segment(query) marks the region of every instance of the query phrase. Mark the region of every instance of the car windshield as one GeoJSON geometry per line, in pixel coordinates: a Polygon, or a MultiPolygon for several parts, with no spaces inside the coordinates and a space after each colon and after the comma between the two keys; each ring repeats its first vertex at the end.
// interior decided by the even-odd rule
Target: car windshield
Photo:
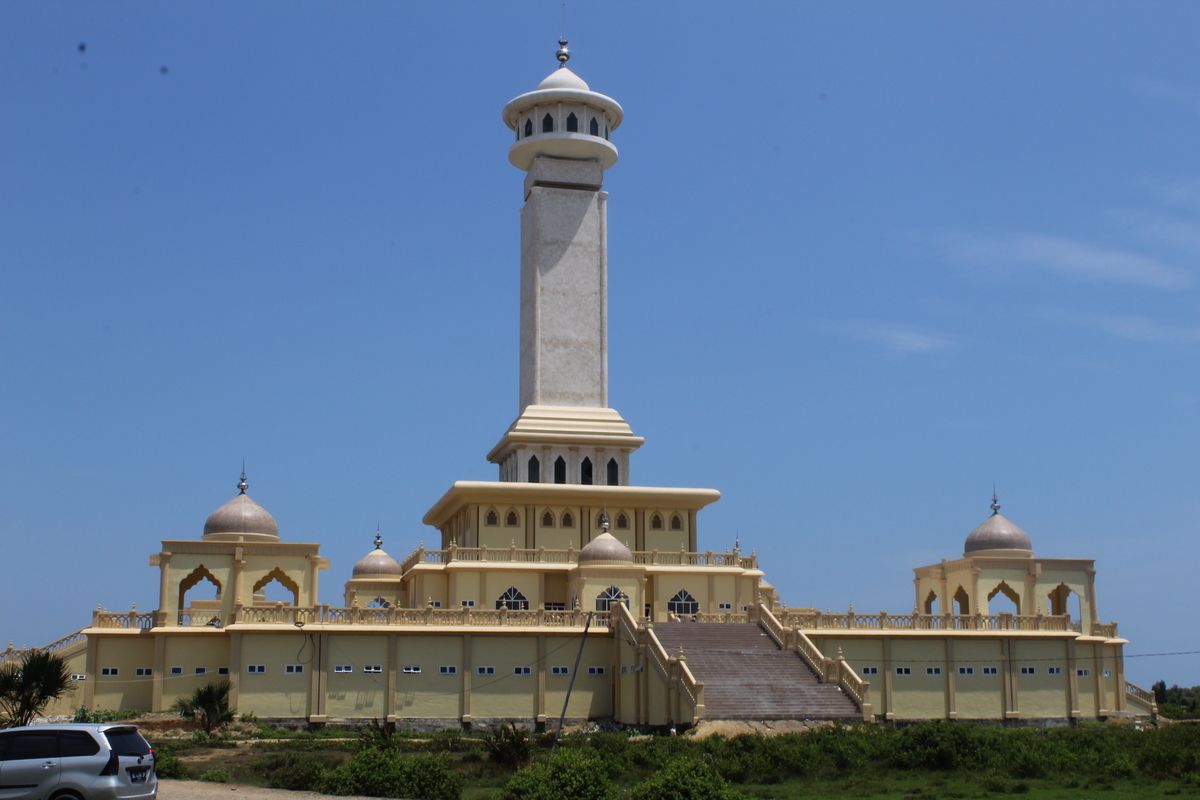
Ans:
{"type": "Polygon", "coordinates": [[[120,756],[147,756],[151,751],[150,744],[133,728],[115,728],[104,731],[104,735],[108,740],[113,750],[120,756]]]}

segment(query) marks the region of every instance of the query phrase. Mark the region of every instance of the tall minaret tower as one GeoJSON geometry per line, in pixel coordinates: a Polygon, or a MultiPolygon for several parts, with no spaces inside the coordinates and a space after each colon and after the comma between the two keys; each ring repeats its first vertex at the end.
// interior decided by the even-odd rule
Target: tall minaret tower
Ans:
{"type": "Polygon", "coordinates": [[[642,444],[619,413],[608,407],[607,330],[607,194],[601,190],[605,170],[617,161],[617,150],[609,138],[622,122],[623,112],[616,100],[594,91],[565,65],[570,56],[565,38],[556,53],[560,66],[533,90],[514,98],[503,109],[503,121],[517,136],[509,152],[509,162],[527,173],[524,183],[525,204],[521,213],[520,360],[519,416],[487,457],[499,466],[501,481],[611,485],[629,484],[629,455],[642,444]]]}

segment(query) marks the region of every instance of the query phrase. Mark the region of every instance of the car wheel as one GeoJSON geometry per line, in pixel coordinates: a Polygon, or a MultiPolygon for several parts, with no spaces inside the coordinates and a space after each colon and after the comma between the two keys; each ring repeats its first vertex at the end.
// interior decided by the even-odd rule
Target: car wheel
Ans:
{"type": "Polygon", "coordinates": [[[83,798],[78,794],[72,791],[65,791],[52,796],[50,800],[83,800],[83,798]]]}

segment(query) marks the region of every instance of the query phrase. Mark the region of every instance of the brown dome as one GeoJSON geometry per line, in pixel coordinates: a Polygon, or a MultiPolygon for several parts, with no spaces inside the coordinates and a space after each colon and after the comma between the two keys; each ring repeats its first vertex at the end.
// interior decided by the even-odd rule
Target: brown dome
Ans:
{"type": "Polygon", "coordinates": [[[609,533],[605,532],[595,538],[581,549],[578,558],[580,564],[600,565],[615,564],[633,564],[633,555],[629,548],[609,533]]]}
{"type": "Polygon", "coordinates": [[[380,577],[400,577],[402,573],[401,565],[391,556],[382,550],[382,538],[377,534],[374,549],[356,563],[353,568],[352,577],[357,578],[380,577]]]}
{"type": "Polygon", "coordinates": [[[1030,536],[1017,525],[999,513],[1000,505],[994,494],[992,501],[992,515],[968,535],[964,547],[964,555],[967,556],[984,551],[1006,550],[1019,552],[1013,554],[1032,554],[1032,546],[1030,536]]]}
{"type": "Polygon", "coordinates": [[[278,526],[274,517],[264,508],[253,500],[246,494],[247,484],[244,472],[238,485],[240,493],[231,500],[210,514],[204,525],[203,538],[207,539],[227,541],[278,541],[278,526]]]}

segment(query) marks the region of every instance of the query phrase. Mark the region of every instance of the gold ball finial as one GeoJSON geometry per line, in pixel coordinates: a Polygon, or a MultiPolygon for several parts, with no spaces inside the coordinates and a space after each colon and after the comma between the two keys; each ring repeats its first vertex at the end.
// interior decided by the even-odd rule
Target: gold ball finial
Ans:
{"type": "Polygon", "coordinates": [[[565,37],[558,40],[559,47],[556,53],[556,57],[560,64],[560,68],[565,66],[570,57],[570,53],[568,45],[568,41],[565,37]]]}

